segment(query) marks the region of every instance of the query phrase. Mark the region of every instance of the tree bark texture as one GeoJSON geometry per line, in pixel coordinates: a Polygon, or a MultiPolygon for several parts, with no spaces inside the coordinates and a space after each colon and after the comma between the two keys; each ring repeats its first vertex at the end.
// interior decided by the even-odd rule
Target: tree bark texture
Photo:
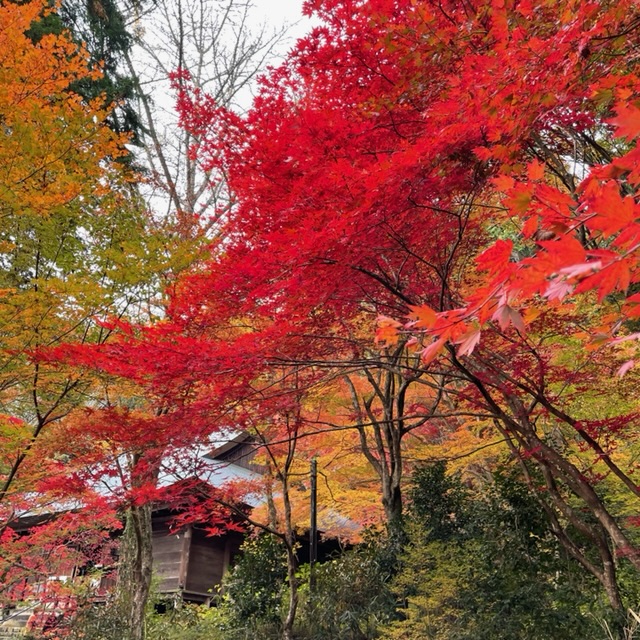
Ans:
{"type": "Polygon", "coordinates": [[[125,619],[128,636],[124,640],[145,640],[145,613],[151,587],[153,562],[152,543],[151,504],[140,506],[131,506],[126,513],[126,521],[120,551],[120,557],[118,577],[117,600],[125,619]]]}

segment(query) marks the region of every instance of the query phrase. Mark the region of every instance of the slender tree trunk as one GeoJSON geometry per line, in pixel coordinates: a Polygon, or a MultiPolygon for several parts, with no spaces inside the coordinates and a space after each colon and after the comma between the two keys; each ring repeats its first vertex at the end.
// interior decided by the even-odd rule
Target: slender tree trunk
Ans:
{"type": "Polygon", "coordinates": [[[289,585],[289,604],[287,613],[283,625],[283,640],[293,640],[293,627],[297,610],[299,598],[298,591],[298,580],[296,573],[298,564],[295,549],[295,533],[292,522],[291,505],[289,493],[289,486],[287,474],[281,477],[283,495],[285,526],[285,539],[287,554],[287,574],[289,585]]]}
{"type": "Polygon", "coordinates": [[[297,586],[296,567],[297,569],[297,560],[294,547],[287,542],[287,573],[289,584],[289,599],[287,615],[283,625],[283,632],[282,636],[283,640],[293,640],[293,627],[297,610],[299,598],[297,586]]]}
{"type": "Polygon", "coordinates": [[[126,521],[120,551],[120,563],[117,592],[118,603],[124,617],[128,636],[122,640],[145,640],[145,612],[151,586],[153,557],[152,552],[151,505],[147,504],[142,506],[131,506],[126,513],[126,521]]]}

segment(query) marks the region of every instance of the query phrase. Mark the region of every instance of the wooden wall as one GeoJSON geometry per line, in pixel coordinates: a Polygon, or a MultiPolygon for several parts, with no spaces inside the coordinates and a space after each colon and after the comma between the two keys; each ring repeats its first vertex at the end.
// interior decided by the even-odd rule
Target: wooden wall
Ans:
{"type": "Polygon", "coordinates": [[[171,532],[169,526],[170,516],[153,517],[153,546],[154,572],[158,579],[158,590],[162,593],[181,593],[186,600],[204,602],[215,595],[222,578],[242,544],[243,536],[236,532],[230,532],[221,536],[211,537],[206,535],[204,530],[189,526],[178,532],[171,532]]]}
{"type": "Polygon", "coordinates": [[[162,593],[178,592],[182,590],[186,573],[185,565],[188,559],[191,532],[190,528],[174,533],[170,531],[168,523],[170,516],[153,518],[153,550],[154,572],[158,579],[158,590],[162,593]]]}
{"type": "Polygon", "coordinates": [[[194,530],[192,538],[185,589],[190,592],[201,593],[213,593],[216,586],[220,584],[225,568],[225,537],[207,538],[202,531],[194,530]]]}

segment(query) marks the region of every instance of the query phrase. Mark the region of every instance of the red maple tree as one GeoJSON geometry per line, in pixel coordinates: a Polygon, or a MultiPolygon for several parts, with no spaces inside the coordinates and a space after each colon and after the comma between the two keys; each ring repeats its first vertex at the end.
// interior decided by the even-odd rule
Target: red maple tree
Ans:
{"type": "MultiPolygon", "coordinates": [[[[411,3],[308,2],[325,21],[264,82],[253,109],[241,120],[221,110],[199,91],[180,93],[185,125],[206,141],[199,147],[213,165],[224,167],[239,202],[225,244],[215,249],[211,264],[181,283],[172,312],[182,322],[203,327],[241,317],[261,318],[259,331],[243,336],[268,361],[298,362],[314,366],[372,367],[408,378],[493,419],[532,481],[531,462],[544,479],[541,502],[565,548],[602,581],[613,605],[619,608],[609,546],[613,543],[638,566],[638,556],[625,531],[592,487],[595,480],[537,430],[541,421],[568,427],[599,463],[635,497],[639,493],[630,468],[622,469],[611,454],[614,439],[632,426],[636,411],[622,411],[608,422],[582,419],[565,390],[601,384],[602,367],[614,366],[606,356],[588,352],[575,367],[559,361],[560,339],[591,331],[619,330],[636,314],[638,239],[635,205],[635,149],[615,140],[616,132],[632,139],[637,133],[637,79],[633,62],[639,23],[634,3],[543,2],[411,3]],[[388,348],[375,360],[357,328],[374,315],[383,316],[377,340],[388,348]],[[567,533],[567,522],[589,537],[602,562],[596,566],[567,533]],[[569,502],[576,498],[599,523],[592,528],[569,502]],[[627,298],[613,319],[607,296],[618,292],[627,298]],[[594,291],[603,313],[587,314],[588,292],[594,291]]],[[[402,436],[404,414],[383,412],[381,435],[390,443],[402,436]]],[[[391,407],[397,408],[402,386],[391,383],[391,407]]],[[[380,420],[370,413],[369,427],[380,420]]]]}
{"type": "Polygon", "coordinates": [[[237,203],[224,240],[211,247],[210,258],[176,283],[166,321],[157,327],[124,331],[120,343],[77,356],[137,381],[170,404],[184,441],[233,421],[240,425],[277,413],[286,401],[270,377],[276,365],[303,369],[310,382],[359,375],[370,385],[367,391],[352,383],[352,427],[360,433],[362,448],[381,478],[388,518],[400,514],[404,437],[438,419],[456,427],[455,417],[470,414],[491,422],[507,443],[566,550],[601,582],[614,608],[622,609],[612,548],[640,569],[640,556],[621,513],[607,500],[604,480],[636,500],[639,493],[633,465],[619,452],[633,440],[638,407],[623,400],[634,383],[632,321],[638,314],[637,152],[633,141],[640,131],[636,54],[640,21],[635,1],[483,0],[477,3],[319,0],[305,5],[324,21],[264,78],[253,107],[243,119],[222,109],[181,75],[179,101],[184,124],[196,137],[203,164],[223,169],[237,203]],[[581,397],[593,389],[606,390],[617,406],[596,420],[581,405],[581,397]],[[414,387],[427,390],[418,407],[406,400],[414,387]],[[592,348],[591,332],[613,349],[592,348]],[[615,385],[610,380],[615,370],[628,375],[615,385]],[[371,338],[378,317],[377,345],[371,338]]]}

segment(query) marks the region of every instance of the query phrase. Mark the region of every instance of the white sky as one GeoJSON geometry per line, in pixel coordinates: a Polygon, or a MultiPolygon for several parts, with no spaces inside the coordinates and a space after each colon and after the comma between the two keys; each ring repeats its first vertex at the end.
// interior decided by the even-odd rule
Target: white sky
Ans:
{"type": "Polygon", "coordinates": [[[302,8],[303,0],[252,0],[256,8],[256,13],[268,18],[274,23],[295,22],[302,17],[302,8]]]}
{"type": "MultiPolygon", "coordinates": [[[[303,0],[252,0],[255,7],[255,11],[258,22],[265,18],[271,24],[275,26],[279,26],[286,23],[291,24],[295,23],[303,19],[302,12],[302,8],[303,0]]],[[[304,22],[309,23],[308,18],[304,18],[304,22]]]]}
{"type": "Polygon", "coordinates": [[[305,35],[317,21],[302,15],[302,10],[303,0],[253,0],[252,4],[255,6],[255,20],[256,24],[265,23],[276,29],[286,25],[290,26],[287,39],[279,49],[279,53],[284,54],[291,48],[296,39],[305,35]]]}

